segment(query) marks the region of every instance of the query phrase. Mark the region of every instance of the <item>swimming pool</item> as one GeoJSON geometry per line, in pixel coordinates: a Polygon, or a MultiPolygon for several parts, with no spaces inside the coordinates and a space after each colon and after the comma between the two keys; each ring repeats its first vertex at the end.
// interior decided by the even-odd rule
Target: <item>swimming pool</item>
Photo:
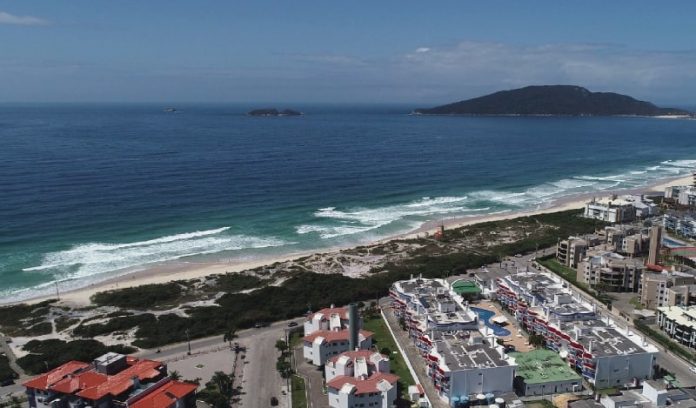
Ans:
{"type": "Polygon", "coordinates": [[[496,314],[493,312],[485,309],[474,307],[470,307],[471,310],[475,312],[484,323],[487,327],[491,328],[496,336],[503,337],[509,336],[511,333],[510,331],[494,323],[490,322],[490,318],[496,314]]]}

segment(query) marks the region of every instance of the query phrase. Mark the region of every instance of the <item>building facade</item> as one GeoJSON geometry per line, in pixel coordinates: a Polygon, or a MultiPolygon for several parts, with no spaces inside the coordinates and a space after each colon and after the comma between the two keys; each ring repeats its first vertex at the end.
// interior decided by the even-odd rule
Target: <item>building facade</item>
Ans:
{"type": "Polygon", "coordinates": [[[640,259],[627,258],[615,253],[604,251],[589,251],[587,257],[578,264],[577,271],[578,280],[593,287],[602,287],[606,290],[610,291],[625,292],[638,292],[640,287],[641,277],[645,267],[640,259]]]}
{"type": "Polygon", "coordinates": [[[661,330],[674,340],[683,345],[692,348],[696,348],[696,306],[682,307],[684,306],[668,306],[657,308],[657,324],[661,330]]]}
{"type": "Polygon", "coordinates": [[[560,278],[550,274],[534,272],[526,272],[499,278],[497,295],[500,302],[520,323],[529,332],[543,337],[546,347],[557,352],[566,359],[571,366],[581,372],[583,377],[597,388],[612,387],[652,378],[657,349],[646,342],[645,338],[627,329],[621,329],[611,317],[600,319],[592,305],[567,290],[560,278]]]}
{"type": "Polygon", "coordinates": [[[696,284],[696,278],[692,275],[687,273],[679,272],[646,273],[641,277],[641,284],[639,292],[642,305],[649,309],[655,309],[661,307],[672,306],[680,304],[676,302],[683,300],[677,295],[684,292],[676,292],[676,289],[681,286],[696,284]],[[670,289],[675,289],[671,295],[670,294],[670,289]]]}
{"type": "Polygon", "coordinates": [[[362,319],[355,313],[353,323],[351,319],[349,307],[343,307],[337,308],[332,306],[331,308],[326,308],[307,316],[304,325],[303,350],[303,357],[316,366],[322,366],[332,357],[351,350],[351,330],[355,330],[356,343],[354,347],[360,349],[369,349],[372,345],[373,333],[362,329],[362,319]]]}
{"type": "Polygon", "coordinates": [[[593,200],[585,205],[584,215],[586,218],[590,218],[612,223],[619,223],[633,221],[636,217],[636,209],[632,202],[615,196],[598,200],[593,200]]]}
{"type": "Polygon", "coordinates": [[[583,259],[588,247],[588,243],[584,240],[579,238],[572,237],[558,242],[556,252],[556,257],[559,262],[560,263],[571,268],[576,268],[578,263],[583,259]]]}
{"type": "Polygon", "coordinates": [[[388,357],[369,350],[360,350],[358,351],[349,351],[333,357],[325,364],[325,376],[328,398],[330,407],[335,408],[369,407],[384,408],[389,408],[393,406],[397,398],[397,384],[399,377],[390,373],[390,366],[388,357]]]}

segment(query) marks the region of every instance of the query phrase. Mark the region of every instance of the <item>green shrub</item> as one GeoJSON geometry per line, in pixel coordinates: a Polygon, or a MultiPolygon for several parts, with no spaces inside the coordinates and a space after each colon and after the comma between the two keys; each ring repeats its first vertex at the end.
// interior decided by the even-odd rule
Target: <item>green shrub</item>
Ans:
{"type": "Polygon", "coordinates": [[[164,284],[151,284],[139,286],[96,293],[91,299],[93,303],[99,306],[113,306],[122,308],[145,309],[174,305],[178,299],[182,296],[182,288],[179,284],[171,282],[164,284]]]}
{"type": "Polygon", "coordinates": [[[94,359],[110,351],[126,354],[134,353],[136,349],[126,346],[107,346],[95,340],[76,340],[68,342],[57,339],[43,340],[30,340],[23,348],[30,353],[17,359],[17,363],[29,374],[35,375],[57,367],[69,361],[74,360],[86,362],[90,362],[94,359]]]}

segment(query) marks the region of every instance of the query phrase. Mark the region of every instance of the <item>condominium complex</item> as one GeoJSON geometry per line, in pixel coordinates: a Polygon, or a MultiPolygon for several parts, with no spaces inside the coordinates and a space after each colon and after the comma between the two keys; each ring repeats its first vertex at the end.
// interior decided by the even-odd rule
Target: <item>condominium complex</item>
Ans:
{"type": "Polygon", "coordinates": [[[642,274],[645,268],[642,259],[628,258],[613,252],[598,250],[592,250],[587,252],[586,257],[577,265],[577,280],[593,287],[604,287],[606,290],[624,292],[637,292],[639,288],[642,274]]]}
{"type": "Polygon", "coordinates": [[[687,347],[696,348],[696,306],[668,306],[657,308],[657,325],[672,339],[687,347]]]}
{"type": "Polygon", "coordinates": [[[686,304],[693,295],[688,286],[693,285],[696,281],[696,277],[692,274],[681,272],[665,272],[659,273],[644,273],[642,277],[639,292],[641,304],[649,309],[655,309],[661,307],[686,304]],[[685,289],[681,287],[687,286],[685,289]]]}
{"type": "Polygon", "coordinates": [[[194,408],[196,404],[195,398],[196,384],[175,381],[168,377],[166,364],[157,361],[140,359],[115,353],[108,353],[96,359],[91,363],[71,361],[32,379],[24,383],[30,408],[52,407],[88,407],[111,408],[121,407],[144,408],[194,408]]]}
{"type": "Polygon", "coordinates": [[[556,259],[562,264],[571,268],[576,268],[579,261],[584,257],[588,247],[588,243],[583,239],[573,237],[558,242],[556,250],[556,259]]]}
{"type": "Polygon", "coordinates": [[[331,358],[325,365],[325,376],[329,402],[329,407],[336,408],[368,407],[389,408],[393,406],[397,398],[397,383],[399,377],[390,373],[390,366],[388,357],[369,350],[359,350],[357,351],[348,351],[331,358]]]}
{"type": "Polygon", "coordinates": [[[614,196],[608,198],[604,198],[599,200],[594,199],[585,205],[584,216],[587,218],[591,218],[612,223],[618,223],[631,221],[636,218],[636,208],[633,204],[633,202],[625,199],[614,196]]]}
{"type": "Polygon", "coordinates": [[[445,280],[416,278],[404,281],[395,282],[390,289],[394,314],[403,321],[410,338],[418,349],[426,366],[427,373],[440,397],[450,404],[463,403],[470,400],[475,401],[477,395],[495,395],[512,391],[515,374],[515,361],[504,353],[503,347],[497,344],[494,336],[481,334],[478,317],[463,300],[461,296],[457,295],[445,280]]]}
{"type": "Polygon", "coordinates": [[[672,186],[665,189],[665,197],[673,199],[681,205],[688,206],[696,206],[696,186],[672,186]]]}
{"type": "Polygon", "coordinates": [[[304,324],[303,353],[304,358],[311,361],[315,365],[320,366],[326,363],[331,357],[356,348],[361,349],[369,349],[372,345],[373,333],[365,330],[360,330],[362,322],[355,309],[351,314],[350,307],[343,307],[339,308],[331,307],[319,311],[308,316],[304,324]]]}
{"type": "Polygon", "coordinates": [[[669,231],[673,231],[683,236],[691,238],[696,238],[696,218],[691,214],[682,214],[672,213],[663,215],[663,227],[669,231]]]}
{"type": "Polygon", "coordinates": [[[617,386],[651,378],[657,350],[641,336],[628,329],[619,327],[611,317],[600,318],[593,306],[565,287],[563,281],[555,275],[536,272],[524,272],[496,279],[498,299],[516,318],[528,332],[543,336],[547,348],[556,351],[575,368],[581,371],[583,377],[597,388],[617,386]]]}

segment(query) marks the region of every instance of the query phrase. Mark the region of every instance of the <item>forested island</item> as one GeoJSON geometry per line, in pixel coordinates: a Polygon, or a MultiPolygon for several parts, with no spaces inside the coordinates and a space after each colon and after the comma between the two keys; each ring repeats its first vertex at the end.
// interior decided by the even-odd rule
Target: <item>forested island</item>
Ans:
{"type": "Polygon", "coordinates": [[[488,95],[431,108],[414,110],[413,114],[436,115],[539,115],[596,116],[688,116],[693,114],[684,110],[672,108],[661,108],[649,102],[638,100],[630,96],[609,92],[592,92],[583,87],[571,85],[543,85],[496,92],[488,95]]]}

